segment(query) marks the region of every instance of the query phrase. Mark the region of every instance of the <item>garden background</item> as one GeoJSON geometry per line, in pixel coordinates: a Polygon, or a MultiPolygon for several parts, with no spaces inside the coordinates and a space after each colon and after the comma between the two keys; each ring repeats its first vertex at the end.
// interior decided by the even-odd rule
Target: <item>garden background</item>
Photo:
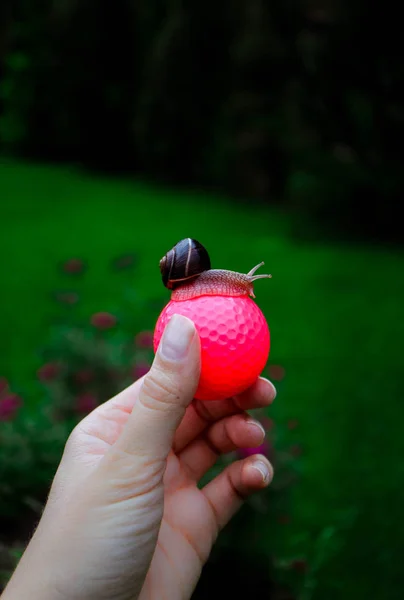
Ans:
{"type": "Polygon", "coordinates": [[[81,416],[148,370],[151,359],[150,334],[168,295],[161,282],[157,261],[180,239],[193,236],[207,246],[213,266],[245,272],[263,259],[273,279],[256,285],[257,300],[271,327],[272,349],[266,372],[279,392],[272,408],[260,415],[268,431],[265,449],[276,466],[272,488],[251,501],[223,534],[202,577],[194,598],[215,598],[217,582],[233,597],[309,600],[359,599],[394,600],[403,597],[404,475],[402,421],[402,359],[404,284],[404,256],[397,210],[402,200],[404,178],[402,144],[404,129],[402,35],[397,6],[386,0],[382,9],[360,0],[248,0],[218,1],[106,0],[1,0],[0,13],[0,587],[5,584],[36,523],[69,432],[81,416]]]}

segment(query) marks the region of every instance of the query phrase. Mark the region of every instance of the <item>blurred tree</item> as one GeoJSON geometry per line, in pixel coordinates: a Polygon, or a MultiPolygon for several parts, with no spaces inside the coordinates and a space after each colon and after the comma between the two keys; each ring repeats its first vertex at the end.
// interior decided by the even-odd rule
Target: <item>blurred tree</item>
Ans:
{"type": "Polygon", "coordinates": [[[363,233],[373,239],[400,240],[402,231],[394,214],[403,184],[401,139],[404,131],[403,80],[399,10],[388,0],[381,11],[360,0],[239,0],[235,2],[137,1],[132,0],[71,2],[64,0],[44,0],[34,5],[21,0],[2,3],[0,37],[1,82],[0,131],[3,152],[35,158],[76,162],[105,171],[141,173],[178,184],[216,186],[240,198],[281,204],[297,213],[300,232],[302,217],[321,224],[327,237],[333,231],[345,238],[363,233]]]}

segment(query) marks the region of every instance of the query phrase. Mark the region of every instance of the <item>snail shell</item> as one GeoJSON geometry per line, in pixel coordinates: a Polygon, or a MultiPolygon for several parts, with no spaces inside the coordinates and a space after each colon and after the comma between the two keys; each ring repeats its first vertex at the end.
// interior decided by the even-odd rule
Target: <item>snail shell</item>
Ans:
{"type": "Polygon", "coordinates": [[[190,238],[186,238],[177,243],[160,261],[160,268],[163,284],[169,289],[173,290],[184,282],[192,280],[199,276],[204,271],[210,270],[211,266],[210,258],[205,248],[196,240],[190,238]]]}

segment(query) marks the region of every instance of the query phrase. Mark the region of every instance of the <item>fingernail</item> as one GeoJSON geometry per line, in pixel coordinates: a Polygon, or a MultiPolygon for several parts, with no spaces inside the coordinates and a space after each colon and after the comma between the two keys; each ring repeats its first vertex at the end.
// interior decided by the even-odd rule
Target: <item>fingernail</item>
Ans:
{"type": "Polygon", "coordinates": [[[176,314],[173,315],[165,328],[160,345],[160,353],[166,358],[170,360],[178,360],[182,359],[186,356],[195,332],[195,327],[192,321],[186,317],[176,314]]]}
{"type": "Polygon", "coordinates": [[[247,423],[250,425],[255,427],[255,428],[259,429],[262,435],[262,438],[264,438],[266,434],[265,430],[262,424],[258,421],[249,417],[248,419],[247,417],[247,423]]]}
{"type": "Polygon", "coordinates": [[[270,386],[270,387],[272,391],[272,397],[273,401],[276,397],[277,393],[277,391],[274,385],[271,381],[264,377],[260,377],[260,379],[270,386]]]}
{"type": "Polygon", "coordinates": [[[256,461],[252,466],[259,471],[265,484],[268,484],[270,479],[270,472],[268,467],[267,464],[262,461],[256,461]]]}

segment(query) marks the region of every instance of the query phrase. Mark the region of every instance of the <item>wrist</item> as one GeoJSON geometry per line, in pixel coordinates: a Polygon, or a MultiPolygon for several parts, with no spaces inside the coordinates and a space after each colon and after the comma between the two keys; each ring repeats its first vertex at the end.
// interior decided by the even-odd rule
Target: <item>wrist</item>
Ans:
{"type": "Polygon", "coordinates": [[[28,598],[31,600],[62,600],[62,596],[51,584],[47,579],[46,574],[37,571],[34,573],[20,571],[17,567],[6,587],[1,597],[1,600],[20,600],[23,598],[28,598]]]}
{"type": "Polygon", "coordinates": [[[54,572],[48,556],[45,560],[43,549],[36,542],[36,533],[34,535],[24,552],[1,596],[1,600],[19,600],[26,598],[32,600],[62,600],[62,594],[58,592],[57,587],[52,579],[54,572]]]}

